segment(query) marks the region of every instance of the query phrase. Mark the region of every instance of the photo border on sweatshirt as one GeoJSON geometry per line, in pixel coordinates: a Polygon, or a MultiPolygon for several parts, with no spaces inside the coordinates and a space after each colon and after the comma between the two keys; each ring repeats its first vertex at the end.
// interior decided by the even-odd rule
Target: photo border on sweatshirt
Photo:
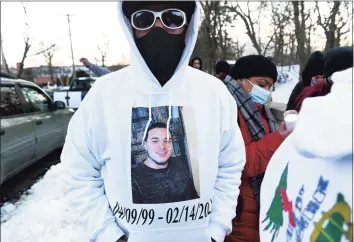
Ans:
{"type": "Polygon", "coordinates": [[[168,106],[151,107],[151,120],[149,123],[149,108],[145,107],[140,107],[132,108],[131,147],[131,177],[132,203],[137,204],[163,204],[168,203],[181,202],[200,198],[199,163],[197,156],[196,127],[194,111],[190,107],[172,106],[170,114],[168,106]],[[169,115],[171,116],[168,125],[169,115]]]}

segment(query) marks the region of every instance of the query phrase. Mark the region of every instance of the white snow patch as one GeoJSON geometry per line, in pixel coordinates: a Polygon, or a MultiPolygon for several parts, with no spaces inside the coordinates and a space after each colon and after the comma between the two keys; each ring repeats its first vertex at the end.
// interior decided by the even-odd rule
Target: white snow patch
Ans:
{"type": "Polygon", "coordinates": [[[275,91],[272,92],[272,101],[274,102],[287,104],[287,103],[292,92],[295,86],[299,81],[299,65],[294,65],[290,66],[279,66],[277,67],[278,75],[278,80],[275,84],[275,91]]]}
{"type": "Polygon", "coordinates": [[[47,172],[43,178],[33,185],[28,194],[23,196],[14,204],[6,203],[1,209],[1,242],[64,242],[78,242],[89,241],[85,235],[83,227],[78,220],[79,215],[75,211],[71,210],[63,187],[58,179],[61,172],[61,163],[54,166],[47,172]]]}

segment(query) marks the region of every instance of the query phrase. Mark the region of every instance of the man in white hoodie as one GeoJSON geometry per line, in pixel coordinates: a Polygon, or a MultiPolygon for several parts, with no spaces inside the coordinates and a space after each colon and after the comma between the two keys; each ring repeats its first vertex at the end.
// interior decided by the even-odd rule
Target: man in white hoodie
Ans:
{"type": "Polygon", "coordinates": [[[339,47],[328,51],[325,57],[325,63],[324,72],[327,78],[333,82],[330,93],[325,96],[305,99],[297,121],[297,125],[293,133],[279,148],[270,161],[262,184],[261,193],[260,236],[262,242],[284,241],[311,242],[331,241],[335,242],[346,241],[353,241],[353,172],[353,158],[352,141],[353,129],[352,122],[353,108],[352,104],[353,76],[353,47],[339,47]]]}
{"type": "Polygon", "coordinates": [[[224,85],[214,77],[189,67],[188,62],[196,42],[200,18],[200,7],[197,1],[173,2],[158,2],[119,1],[118,6],[119,17],[127,38],[131,44],[132,56],[131,65],[119,71],[108,74],[97,80],[71,120],[61,159],[65,171],[62,178],[68,188],[68,196],[77,210],[81,212],[80,218],[91,242],[110,242],[121,241],[138,242],[142,241],[159,242],[204,242],[212,240],[222,242],[231,231],[232,226],[231,222],[235,215],[236,203],[239,192],[240,178],[245,162],[245,153],[243,140],[237,124],[237,109],[236,104],[224,85]],[[149,119],[146,130],[151,122],[153,108],[168,105],[169,115],[167,123],[167,131],[171,117],[171,106],[177,106],[192,110],[193,118],[189,123],[194,122],[195,130],[190,136],[195,142],[195,149],[188,151],[198,162],[200,198],[180,202],[156,204],[134,204],[132,197],[131,163],[132,141],[137,138],[132,132],[132,117],[134,108],[139,107],[149,111],[149,119]]]}

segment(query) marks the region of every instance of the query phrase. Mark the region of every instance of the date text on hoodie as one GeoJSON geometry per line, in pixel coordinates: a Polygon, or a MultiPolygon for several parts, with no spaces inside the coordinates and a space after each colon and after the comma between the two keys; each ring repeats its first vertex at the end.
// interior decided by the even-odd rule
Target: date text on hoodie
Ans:
{"type": "Polygon", "coordinates": [[[132,208],[127,208],[119,205],[118,201],[113,209],[113,213],[120,219],[124,220],[128,223],[138,225],[138,224],[145,225],[151,225],[154,221],[159,220],[165,220],[166,224],[176,223],[180,223],[204,219],[208,217],[211,214],[212,202],[210,199],[210,202],[204,203],[200,203],[189,206],[184,205],[181,210],[178,206],[168,208],[167,211],[155,211],[155,209],[148,209],[140,208],[142,209],[132,208]],[[162,213],[162,216],[158,216],[158,212],[162,213]]]}

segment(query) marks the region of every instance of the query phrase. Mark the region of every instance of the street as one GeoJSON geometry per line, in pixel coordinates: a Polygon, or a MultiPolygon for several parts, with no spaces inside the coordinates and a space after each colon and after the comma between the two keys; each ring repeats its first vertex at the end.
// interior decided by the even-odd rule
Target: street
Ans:
{"type": "Polygon", "coordinates": [[[0,200],[0,208],[5,202],[15,203],[19,199],[21,195],[25,194],[27,190],[47,172],[52,165],[55,165],[60,162],[61,149],[57,149],[47,156],[40,160],[35,163],[8,180],[1,185],[0,200]]]}

